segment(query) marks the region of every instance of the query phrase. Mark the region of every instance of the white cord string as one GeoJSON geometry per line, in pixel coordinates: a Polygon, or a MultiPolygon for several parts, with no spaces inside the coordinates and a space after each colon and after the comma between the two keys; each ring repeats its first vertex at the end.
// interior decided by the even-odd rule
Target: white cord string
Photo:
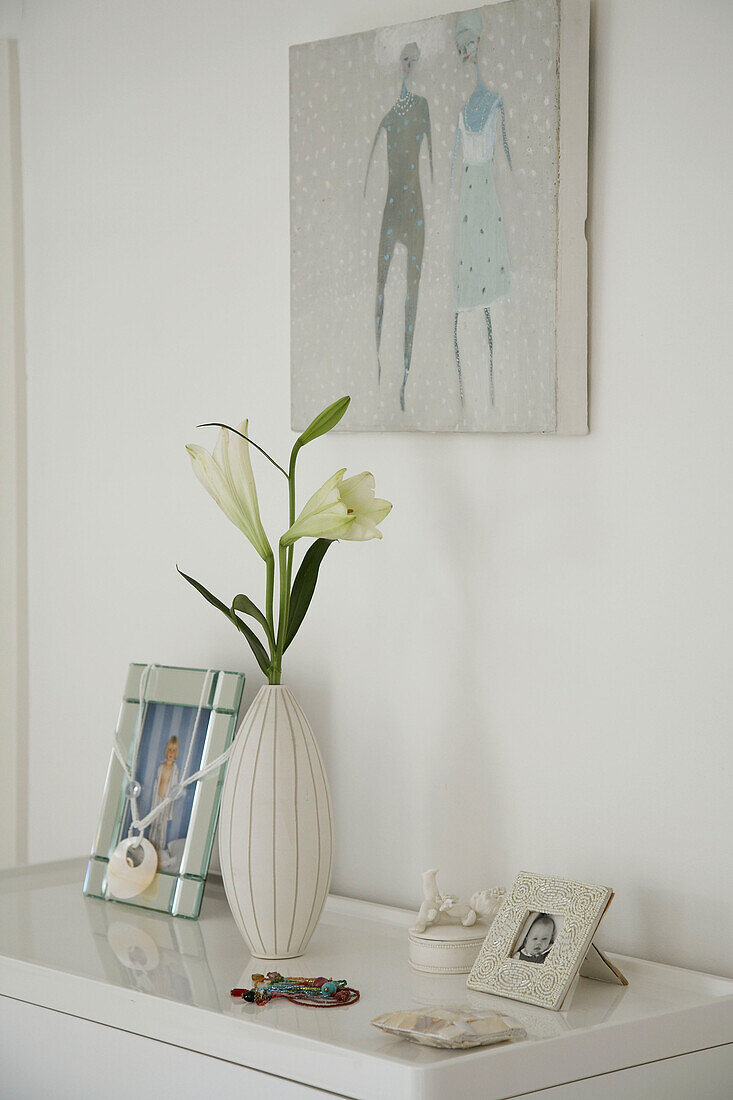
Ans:
{"type": "Polygon", "coordinates": [[[150,674],[157,666],[147,665],[140,679],[140,698],[132,745],[132,764],[129,768],[116,734],[113,744],[113,752],[121,766],[127,779],[128,787],[127,795],[131,804],[131,822],[128,837],[135,831],[142,837],[149,824],[174,801],[181,797],[185,788],[214,771],[225,763],[232,751],[234,744],[212,762],[190,776],[186,776],[190,764],[196,732],[203,707],[209,693],[209,678],[213,672],[209,668],[206,673],[183,769],[184,779],[154,808],[143,819],[138,819],[138,806],[137,801],[141,786],[135,778],[138,756],[148,701],[146,697],[150,674]]]}
{"type": "Polygon", "coordinates": [[[175,794],[167,796],[159,805],[141,820],[133,822],[132,827],[138,828],[141,834],[162,809],[182,795],[184,788],[202,778],[226,762],[232,751],[235,744],[231,744],[229,748],[214,761],[188,778],[177,787],[175,794]]]}
{"type": "Polygon", "coordinates": [[[138,816],[137,796],[141,791],[141,784],[137,783],[134,777],[137,771],[137,764],[139,749],[147,706],[147,700],[146,696],[151,673],[158,668],[152,664],[145,667],[139,683],[139,702],[132,742],[132,763],[129,769],[116,734],[113,746],[113,751],[121,765],[128,781],[128,788],[127,795],[131,803],[131,816],[134,822],[138,816]]]}

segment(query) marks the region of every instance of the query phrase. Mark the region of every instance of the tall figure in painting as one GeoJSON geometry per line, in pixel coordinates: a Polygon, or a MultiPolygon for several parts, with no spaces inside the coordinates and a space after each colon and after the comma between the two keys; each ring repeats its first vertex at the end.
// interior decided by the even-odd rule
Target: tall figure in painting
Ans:
{"type": "Polygon", "coordinates": [[[493,165],[497,123],[500,118],[503,147],[510,170],[512,166],[507,140],[503,99],[486,87],[479,70],[478,54],[483,22],[480,9],[461,13],[456,19],[456,45],[462,64],[475,68],[476,87],[459,114],[450,180],[452,188],[460,143],[463,159],[454,252],[454,347],[461,405],[464,399],[458,338],[458,320],[460,312],[482,309],[485,316],[489,354],[489,388],[491,405],[494,401],[493,340],[490,305],[508,293],[510,280],[509,260],[501,210],[494,182],[493,165]]]}
{"type": "Polygon", "coordinates": [[[405,392],[411,364],[425,237],[424,213],[419,171],[420,153],[426,137],[432,181],[433,175],[432,142],[428,104],[425,98],[414,94],[408,89],[407,81],[420,55],[418,45],[412,41],[401,50],[400,61],[403,78],[400,95],[379,124],[372,147],[367,167],[364,188],[366,194],[369,173],[378,139],[384,130],[387,140],[388,186],[379,239],[375,309],[375,329],[379,380],[381,376],[380,350],[385,288],[390,266],[396,247],[404,247],[407,257],[407,274],[404,319],[403,376],[400,394],[401,409],[405,410],[405,392]]]}

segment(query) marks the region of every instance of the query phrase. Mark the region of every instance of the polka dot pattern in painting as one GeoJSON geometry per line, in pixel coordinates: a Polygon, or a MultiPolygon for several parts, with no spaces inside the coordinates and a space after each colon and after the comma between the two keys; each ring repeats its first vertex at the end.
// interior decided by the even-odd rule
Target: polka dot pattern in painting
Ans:
{"type": "Polygon", "coordinates": [[[481,8],[483,23],[478,62],[484,84],[503,101],[510,169],[498,125],[491,169],[498,205],[491,219],[481,219],[473,238],[465,277],[476,278],[477,307],[461,312],[457,332],[460,356],[456,354],[455,271],[461,185],[477,169],[458,158],[452,188],[451,173],[459,114],[476,87],[476,68],[462,65],[455,44],[456,15],[294,47],[291,51],[291,298],[292,423],[299,430],[328,402],[348,392],[353,404],[341,426],[346,430],[553,432],[555,425],[555,317],[557,234],[559,18],[557,0],[514,0],[481,8]],[[400,142],[401,130],[412,137],[408,170],[417,174],[422,212],[407,210],[422,250],[405,248],[407,225],[383,215],[391,204],[388,143],[400,142]],[[408,123],[420,98],[429,114],[434,172],[431,179],[427,139],[408,123]],[[400,49],[415,41],[421,54],[406,81],[407,97],[401,95],[400,49]],[[493,378],[483,302],[488,297],[493,337],[493,378]],[[365,179],[376,132],[388,115],[388,126],[377,139],[365,194],[365,179]],[[494,238],[499,224],[506,243],[506,256],[498,255],[494,238]],[[408,356],[410,361],[402,411],[400,399],[408,356]],[[480,266],[473,261],[473,249],[485,245],[480,266]],[[501,298],[493,293],[503,280],[508,284],[501,298]],[[378,285],[380,265],[387,268],[383,286],[378,285]]]}

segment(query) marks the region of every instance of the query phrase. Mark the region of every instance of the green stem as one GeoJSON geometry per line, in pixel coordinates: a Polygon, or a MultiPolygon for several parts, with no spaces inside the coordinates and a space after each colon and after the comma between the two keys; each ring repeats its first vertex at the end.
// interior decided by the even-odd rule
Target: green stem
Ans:
{"type": "Polygon", "coordinates": [[[266,597],[266,617],[270,625],[271,641],[270,650],[271,662],[267,680],[270,685],[278,685],[281,681],[281,670],[282,652],[279,646],[279,637],[275,642],[274,595],[275,565],[274,554],[271,553],[266,562],[267,570],[266,597]]]}
{"type": "Polygon", "coordinates": [[[282,658],[287,627],[287,619],[289,604],[289,589],[287,583],[287,550],[280,542],[279,549],[279,614],[277,642],[274,655],[269,682],[273,684],[280,684],[282,658]]]}
{"type": "MultiPolygon", "coordinates": [[[[288,478],[289,484],[289,528],[295,523],[296,499],[296,481],[295,474],[297,457],[301,444],[296,440],[291,453],[288,478]]],[[[288,614],[289,614],[293,560],[294,552],[294,544],[290,544],[287,551],[287,564],[286,568],[287,578],[288,614]]],[[[285,633],[287,635],[287,619],[285,633]]]]}
{"type": "Polygon", "coordinates": [[[275,565],[274,555],[271,550],[265,560],[266,568],[266,592],[265,617],[267,624],[267,637],[270,653],[271,660],[274,659],[276,646],[274,611],[273,613],[275,565]]]}
{"type": "Polygon", "coordinates": [[[274,588],[275,568],[274,555],[271,551],[266,560],[266,596],[265,615],[269,625],[272,644],[271,647],[271,656],[274,656],[275,627],[274,612],[274,588]]]}
{"type": "MultiPolygon", "coordinates": [[[[279,550],[279,615],[277,640],[270,683],[280,683],[282,660],[287,634],[290,605],[293,558],[293,544],[285,548],[280,541],[279,550]],[[273,674],[278,679],[272,679],[273,674]]],[[[294,524],[296,507],[295,474],[297,456],[302,444],[296,440],[291,453],[288,476],[289,490],[289,520],[288,529],[294,524]]]]}

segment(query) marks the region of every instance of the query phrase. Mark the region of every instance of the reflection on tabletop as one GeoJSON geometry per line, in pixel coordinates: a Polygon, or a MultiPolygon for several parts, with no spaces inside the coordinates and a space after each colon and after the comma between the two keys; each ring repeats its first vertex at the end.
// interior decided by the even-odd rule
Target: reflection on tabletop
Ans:
{"type": "Polygon", "coordinates": [[[466,975],[434,975],[411,970],[410,981],[411,1003],[435,1006],[452,1004],[465,1006],[475,1011],[495,1011],[511,1015],[527,1030],[527,1038],[531,1040],[553,1037],[580,1027],[591,1027],[608,1021],[623,1000],[626,988],[580,977],[569,994],[566,1008],[560,1012],[525,1004],[514,1000],[466,989],[466,975]]]}
{"type": "Polygon", "coordinates": [[[87,898],[86,910],[96,949],[108,979],[116,984],[183,1003],[219,1010],[220,998],[207,960],[203,939],[197,922],[166,919],[163,915],[138,913],[131,909],[87,898]]]}

